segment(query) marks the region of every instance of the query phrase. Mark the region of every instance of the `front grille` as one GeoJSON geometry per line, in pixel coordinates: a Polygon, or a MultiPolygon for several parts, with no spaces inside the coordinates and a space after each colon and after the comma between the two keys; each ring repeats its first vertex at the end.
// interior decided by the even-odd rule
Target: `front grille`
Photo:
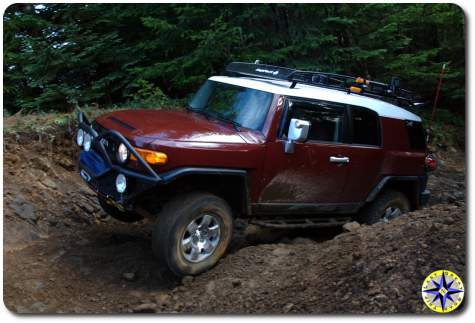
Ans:
{"type": "MultiPolygon", "coordinates": [[[[108,136],[101,139],[102,142],[110,159],[113,163],[117,163],[116,154],[120,142],[117,140],[112,136],[108,136]]],[[[93,129],[100,135],[101,135],[108,131],[107,129],[95,121],[94,121],[92,125],[93,129]]],[[[95,149],[98,153],[102,153],[99,147],[99,143],[96,142],[94,146],[94,151],[95,149]]]]}
{"type": "MultiPolygon", "coordinates": [[[[127,169],[135,171],[146,171],[144,167],[137,162],[130,162],[125,165],[119,163],[117,159],[117,154],[118,146],[120,145],[120,141],[114,135],[110,135],[103,138],[108,144],[104,144],[105,149],[110,160],[114,164],[119,165],[127,169]]],[[[92,124],[93,129],[100,135],[105,133],[109,130],[95,121],[92,124]]],[[[102,151],[101,151],[97,142],[94,142],[93,149],[102,156],[102,151]]]]}
{"type": "Polygon", "coordinates": [[[92,124],[93,129],[97,132],[98,132],[99,135],[107,131],[107,129],[105,128],[96,121],[93,121],[92,124]]]}

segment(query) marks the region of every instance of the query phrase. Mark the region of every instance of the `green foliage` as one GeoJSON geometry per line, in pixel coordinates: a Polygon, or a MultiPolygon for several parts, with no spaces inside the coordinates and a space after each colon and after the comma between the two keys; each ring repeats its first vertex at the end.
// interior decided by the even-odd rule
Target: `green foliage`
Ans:
{"type": "MultiPolygon", "coordinates": [[[[433,145],[445,148],[450,147],[457,147],[465,150],[465,120],[464,115],[458,114],[446,109],[439,109],[437,112],[432,124],[432,143],[433,145]]],[[[429,128],[430,112],[428,111],[422,114],[423,121],[425,129],[429,128]]]]}
{"type": "Polygon", "coordinates": [[[133,102],[140,102],[140,104],[146,105],[152,104],[157,105],[161,107],[168,104],[169,100],[159,87],[157,87],[145,80],[139,79],[136,83],[135,88],[136,86],[136,91],[131,95],[133,102]]]}
{"type": "Polygon", "coordinates": [[[26,111],[71,110],[76,106],[95,103],[101,106],[162,106],[168,104],[168,97],[183,98],[193,92],[210,75],[222,73],[226,64],[234,60],[251,61],[258,59],[267,64],[278,64],[305,69],[347,73],[387,81],[394,75],[401,76],[409,88],[415,89],[430,100],[433,98],[440,68],[445,63],[449,64],[444,83],[440,105],[461,115],[465,105],[465,64],[464,15],[460,8],[451,4],[199,4],[89,4],[14,4],[5,11],[4,19],[4,110],[13,113],[22,109],[26,111]]]}

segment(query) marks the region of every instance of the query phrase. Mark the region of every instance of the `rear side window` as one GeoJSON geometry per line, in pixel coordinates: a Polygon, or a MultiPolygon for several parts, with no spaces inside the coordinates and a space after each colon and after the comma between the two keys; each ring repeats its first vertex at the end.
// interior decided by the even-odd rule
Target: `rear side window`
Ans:
{"type": "Polygon", "coordinates": [[[380,135],[379,118],[378,114],[374,111],[365,108],[357,107],[351,107],[352,131],[352,143],[356,144],[378,146],[380,145],[380,135]]]}
{"type": "Polygon", "coordinates": [[[417,150],[425,150],[426,148],[426,144],[425,133],[421,122],[411,121],[406,121],[406,127],[408,132],[409,142],[411,148],[417,150]]]}
{"type": "Polygon", "coordinates": [[[284,126],[284,135],[287,136],[289,125],[292,118],[300,119],[309,121],[311,124],[309,131],[308,138],[310,140],[342,143],[343,139],[345,123],[345,118],[346,114],[344,106],[337,106],[329,103],[318,101],[302,101],[288,100],[288,112],[285,125],[284,126]]]}

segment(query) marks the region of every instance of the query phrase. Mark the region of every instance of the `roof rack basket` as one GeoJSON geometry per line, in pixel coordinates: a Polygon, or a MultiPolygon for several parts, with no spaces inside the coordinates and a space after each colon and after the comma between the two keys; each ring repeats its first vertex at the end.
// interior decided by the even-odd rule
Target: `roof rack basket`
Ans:
{"type": "Polygon", "coordinates": [[[399,106],[413,108],[425,105],[422,99],[413,92],[400,88],[401,80],[397,77],[393,77],[390,84],[369,80],[359,77],[330,73],[299,70],[257,63],[233,62],[226,67],[226,74],[230,76],[241,77],[248,77],[287,81],[291,83],[290,88],[294,88],[298,83],[338,90],[383,100],[399,106]]]}

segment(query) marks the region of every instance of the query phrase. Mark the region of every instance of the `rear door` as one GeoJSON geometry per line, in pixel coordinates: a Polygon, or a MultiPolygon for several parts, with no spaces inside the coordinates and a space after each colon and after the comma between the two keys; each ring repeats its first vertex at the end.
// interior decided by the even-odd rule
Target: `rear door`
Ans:
{"type": "Polygon", "coordinates": [[[331,204],[340,202],[347,178],[348,172],[348,164],[344,162],[337,162],[348,155],[348,146],[344,143],[348,135],[348,118],[346,105],[314,100],[307,100],[288,98],[281,122],[279,133],[275,141],[268,143],[262,185],[263,189],[259,199],[259,203],[278,203],[297,204],[301,203],[320,204],[331,204]],[[290,121],[293,118],[310,121],[311,124],[307,141],[302,143],[295,143],[295,148],[292,154],[285,153],[284,146],[290,121]]]}
{"type": "Polygon", "coordinates": [[[340,202],[347,203],[363,202],[366,198],[373,187],[378,183],[381,178],[382,167],[384,160],[381,131],[382,126],[379,115],[374,111],[367,108],[355,106],[350,106],[348,111],[350,120],[349,125],[349,134],[348,138],[349,142],[346,149],[346,154],[349,158],[348,169],[348,180],[344,190],[342,193],[340,202]]]}

